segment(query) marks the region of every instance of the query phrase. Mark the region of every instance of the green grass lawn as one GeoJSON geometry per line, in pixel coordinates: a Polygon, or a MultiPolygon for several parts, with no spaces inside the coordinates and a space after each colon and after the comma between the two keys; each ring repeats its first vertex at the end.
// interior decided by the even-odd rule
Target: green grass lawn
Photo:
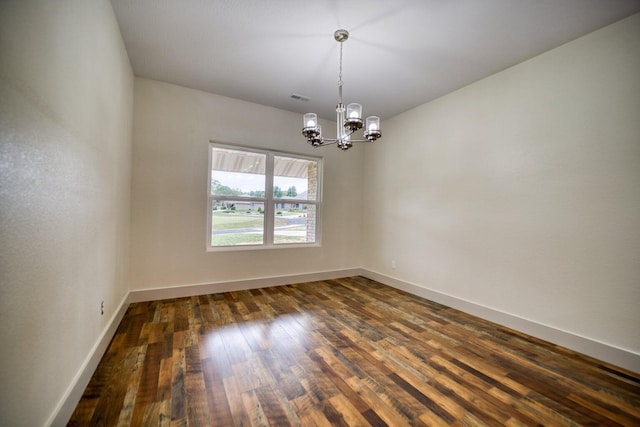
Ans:
{"type": "Polygon", "coordinates": [[[263,235],[258,233],[230,233],[228,234],[216,235],[212,237],[212,246],[230,246],[239,245],[258,244],[262,244],[263,240],[263,235]]]}
{"type": "MultiPolygon", "coordinates": [[[[214,231],[219,230],[250,229],[264,229],[264,217],[261,215],[249,214],[244,212],[214,211],[212,214],[212,226],[214,231]]],[[[212,246],[226,246],[241,245],[262,244],[263,240],[263,233],[253,232],[240,232],[234,233],[219,234],[212,236],[212,246]]],[[[306,241],[306,237],[292,236],[286,236],[276,235],[276,243],[302,243],[306,241]]],[[[276,216],[275,221],[275,226],[280,226],[287,225],[287,221],[276,216]]],[[[289,230],[304,230],[306,227],[302,225],[289,230]]]]}
{"type": "Polygon", "coordinates": [[[264,219],[263,216],[256,216],[244,214],[231,213],[215,212],[212,215],[213,230],[222,230],[246,228],[263,228],[264,219]]]}
{"type": "MultiPolygon", "coordinates": [[[[241,213],[226,213],[222,212],[214,212],[212,218],[213,230],[223,230],[247,228],[263,228],[264,216],[252,215],[241,213]]],[[[282,226],[288,223],[283,219],[276,217],[275,224],[277,226],[282,226]]]]}
{"type": "MultiPolygon", "coordinates": [[[[230,234],[216,235],[212,237],[212,246],[228,246],[241,245],[262,244],[264,235],[256,233],[228,233],[230,234]]],[[[307,241],[304,237],[288,236],[277,236],[276,243],[280,244],[293,243],[303,243],[307,241]]]]}

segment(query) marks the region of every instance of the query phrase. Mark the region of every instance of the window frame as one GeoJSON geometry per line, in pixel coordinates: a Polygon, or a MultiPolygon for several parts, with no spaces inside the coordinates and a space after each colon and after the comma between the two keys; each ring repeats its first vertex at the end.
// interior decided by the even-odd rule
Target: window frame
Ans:
{"type": "Polygon", "coordinates": [[[218,142],[210,140],[208,145],[207,194],[207,232],[205,246],[207,252],[258,250],[283,249],[321,247],[322,190],[323,172],[323,158],[319,157],[277,150],[266,149],[218,142]],[[213,148],[217,148],[266,155],[265,171],[265,197],[211,195],[213,148]],[[263,243],[221,246],[212,246],[212,233],[213,223],[212,218],[213,206],[216,200],[242,201],[264,203],[264,228],[263,243]],[[274,182],[274,160],[276,156],[312,161],[317,163],[317,193],[316,200],[295,199],[283,197],[277,198],[273,196],[274,182]],[[289,243],[274,243],[276,203],[294,203],[310,205],[315,205],[316,210],[315,233],[315,242],[289,243]]]}

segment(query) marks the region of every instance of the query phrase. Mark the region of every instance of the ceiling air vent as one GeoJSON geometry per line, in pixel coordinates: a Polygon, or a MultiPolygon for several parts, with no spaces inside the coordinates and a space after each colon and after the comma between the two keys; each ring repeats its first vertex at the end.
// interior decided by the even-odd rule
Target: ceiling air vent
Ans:
{"type": "Polygon", "coordinates": [[[306,96],[294,93],[290,95],[290,98],[295,100],[306,101],[304,102],[310,101],[311,98],[310,98],[306,96]]]}

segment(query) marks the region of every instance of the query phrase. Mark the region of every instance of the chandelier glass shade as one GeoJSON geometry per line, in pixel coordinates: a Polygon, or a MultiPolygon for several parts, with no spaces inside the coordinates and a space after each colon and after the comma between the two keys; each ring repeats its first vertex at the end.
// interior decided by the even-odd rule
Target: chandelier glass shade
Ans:
{"type": "Polygon", "coordinates": [[[342,60],[343,44],[348,38],[349,34],[347,30],[340,29],[334,32],[334,39],[340,43],[340,53],[338,87],[338,95],[339,100],[336,109],[337,116],[336,121],[336,138],[330,139],[322,136],[322,129],[318,122],[317,114],[313,113],[306,113],[303,117],[303,128],[302,133],[306,138],[308,143],[314,147],[336,144],[339,149],[346,150],[352,147],[353,143],[360,142],[373,142],[381,137],[380,120],[378,116],[373,116],[367,117],[364,123],[362,117],[362,104],[350,103],[345,107],[342,97],[342,60]],[[363,134],[365,139],[360,140],[351,138],[354,133],[363,127],[363,123],[365,127],[363,134]]]}

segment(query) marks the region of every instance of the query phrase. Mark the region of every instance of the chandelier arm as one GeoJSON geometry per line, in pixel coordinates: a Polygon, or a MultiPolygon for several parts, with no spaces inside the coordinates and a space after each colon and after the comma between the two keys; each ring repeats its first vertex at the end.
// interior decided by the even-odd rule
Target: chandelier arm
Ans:
{"type": "MultiPolygon", "coordinates": [[[[347,133],[345,133],[345,137],[348,137],[352,135],[357,131],[355,130],[351,130],[347,129],[347,133]]],[[[343,126],[344,128],[344,125],[343,126]]]]}
{"type": "Polygon", "coordinates": [[[328,139],[322,138],[320,143],[314,145],[311,140],[307,140],[307,143],[315,147],[330,145],[331,145],[336,143],[340,141],[337,139],[328,139]]]}
{"type": "Polygon", "coordinates": [[[360,143],[364,142],[369,143],[373,143],[374,141],[369,140],[365,139],[353,140],[354,139],[350,140],[350,142],[355,143],[360,143]]]}

